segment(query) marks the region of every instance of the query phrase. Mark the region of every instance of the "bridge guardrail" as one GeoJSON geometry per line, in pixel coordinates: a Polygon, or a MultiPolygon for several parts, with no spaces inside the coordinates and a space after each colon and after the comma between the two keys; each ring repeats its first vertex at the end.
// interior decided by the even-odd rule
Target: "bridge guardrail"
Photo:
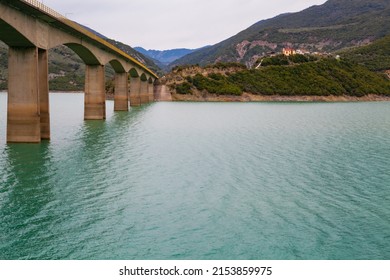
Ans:
{"type": "Polygon", "coordinates": [[[43,3],[36,0],[21,0],[28,3],[36,7],[50,15],[56,18],[61,19],[65,19],[66,17],[52,9],[45,5],[43,3]]]}

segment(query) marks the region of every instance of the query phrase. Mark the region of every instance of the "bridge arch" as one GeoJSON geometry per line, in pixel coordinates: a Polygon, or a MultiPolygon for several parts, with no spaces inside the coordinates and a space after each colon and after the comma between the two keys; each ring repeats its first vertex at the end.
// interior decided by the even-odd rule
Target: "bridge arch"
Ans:
{"type": "Polygon", "coordinates": [[[143,82],[147,82],[148,80],[148,79],[145,73],[141,73],[143,74],[140,76],[141,81],[143,82]]]}
{"type": "Polygon", "coordinates": [[[35,47],[35,45],[25,36],[14,27],[9,24],[3,20],[1,18],[0,21],[0,29],[1,31],[0,36],[0,40],[4,42],[6,44],[11,47],[35,47]]]}
{"type": "Polygon", "coordinates": [[[109,62],[109,63],[116,73],[126,73],[126,71],[123,65],[122,64],[122,63],[115,59],[114,59],[109,62]]]}
{"type": "Polygon", "coordinates": [[[73,50],[84,62],[87,65],[102,65],[102,64],[97,57],[93,54],[91,50],[80,44],[74,43],[65,43],[67,44],[63,44],[73,50]]]}
{"type": "Polygon", "coordinates": [[[138,72],[135,68],[131,68],[133,69],[130,69],[129,73],[131,78],[139,78],[140,76],[138,72]]]}

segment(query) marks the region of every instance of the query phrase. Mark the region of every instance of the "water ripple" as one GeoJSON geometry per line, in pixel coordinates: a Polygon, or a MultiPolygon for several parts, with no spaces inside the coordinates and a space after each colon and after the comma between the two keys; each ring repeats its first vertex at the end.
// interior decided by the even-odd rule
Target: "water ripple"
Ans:
{"type": "MultiPolygon", "coordinates": [[[[322,104],[257,104],[161,103],[134,109],[127,113],[112,113],[113,103],[107,102],[107,120],[103,122],[83,122],[83,95],[51,95],[52,129],[52,140],[38,145],[0,145],[0,259],[388,259],[390,223],[390,171],[388,163],[390,156],[390,103],[322,104]]],[[[4,115],[0,120],[0,131],[5,131],[4,115]]],[[[0,101],[4,102],[4,95],[0,95],[0,101]]]]}

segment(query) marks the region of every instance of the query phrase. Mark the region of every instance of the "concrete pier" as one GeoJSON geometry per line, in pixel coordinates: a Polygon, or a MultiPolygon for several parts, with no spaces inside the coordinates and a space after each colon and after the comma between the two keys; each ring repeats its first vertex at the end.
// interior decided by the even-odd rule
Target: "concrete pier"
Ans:
{"type": "Polygon", "coordinates": [[[149,102],[154,102],[155,98],[154,97],[154,84],[150,82],[148,84],[148,92],[149,102]]]}
{"type": "Polygon", "coordinates": [[[49,98],[49,94],[48,71],[48,51],[39,49],[38,52],[38,61],[39,83],[40,109],[40,117],[41,135],[41,139],[50,140],[50,117],[49,98]]]}
{"type": "Polygon", "coordinates": [[[141,82],[140,78],[130,77],[130,106],[133,107],[137,107],[141,105],[140,94],[141,86],[141,82]]]}
{"type": "Polygon", "coordinates": [[[146,81],[142,81],[141,79],[141,83],[140,96],[141,104],[145,104],[149,103],[149,99],[148,86],[148,82],[146,81]]]}
{"type": "Polygon", "coordinates": [[[85,79],[84,120],[104,120],[106,116],[105,71],[104,65],[110,64],[116,73],[115,86],[115,110],[126,111],[131,100],[131,106],[139,106],[143,103],[149,103],[152,90],[148,84],[158,79],[157,75],[136,59],[87,30],[73,21],[65,20],[63,16],[38,1],[0,1],[0,40],[8,46],[8,94],[7,117],[7,143],[38,143],[43,139],[51,139],[50,118],[48,54],[49,50],[59,46],[65,46],[73,50],[86,65],[85,79]]]}
{"type": "Polygon", "coordinates": [[[86,65],[85,86],[85,95],[84,120],[102,120],[106,118],[105,87],[105,74],[103,65],[86,65]]]}
{"type": "Polygon", "coordinates": [[[117,111],[128,111],[129,102],[128,95],[128,74],[126,73],[116,73],[115,78],[115,85],[114,106],[114,110],[117,111]]]}
{"type": "Polygon", "coordinates": [[[36,143],[41,142],[40,100],[39,96],[38,75],[38,48],[34,47],[9,47],[8,101],[7,124],[7,143],[17,142],[36,143]]]}

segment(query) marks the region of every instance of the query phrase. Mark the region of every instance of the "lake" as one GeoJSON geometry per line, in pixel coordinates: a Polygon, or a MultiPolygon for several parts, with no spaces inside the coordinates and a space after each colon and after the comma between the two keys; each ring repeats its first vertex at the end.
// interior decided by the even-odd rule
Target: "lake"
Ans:
{"type": "Polygon", "coordinates": [[[107,121],[83,121],[83,94],[51,93],[51,140],[36,144],[6,144],[6,93],[0,93],[0,259],[124,259],[133,260],[156,259],[162,260],[187,259],[213,260],[218,259],[370,259],[390,259],[390,102],[354,103],[155,103],[125,112],[113,113],[113,101],[107,101],[107,121]]]}

